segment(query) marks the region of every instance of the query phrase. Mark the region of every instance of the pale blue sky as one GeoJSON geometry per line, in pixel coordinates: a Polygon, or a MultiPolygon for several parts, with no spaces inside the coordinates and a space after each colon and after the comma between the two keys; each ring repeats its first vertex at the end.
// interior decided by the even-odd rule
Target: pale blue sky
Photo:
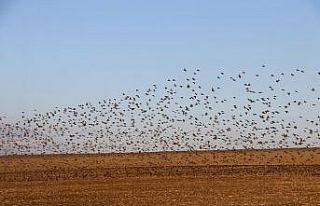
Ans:
{"type": "Polygon", "coordinates": [[[179,75],[182,68],[200,67],[205,73],[222,67],[231,73],[243,68],[255,69],[262,64],[268,64],[271,68],[286,70],[295,67],[304,67],[318,72],[320,65],[320,2],[304,0],[297,1],[293,0],[251,0],[203,1],[199,0],[189,1],[185,0],[177,1],[172,0],[154,1],[104,1],[54,0],[0,0],[0,114],[13,117],[22,111],[38,108],[43,112],[56,106],[75,105],[79,103],[117,96],[121,91],[131,91],[135,88],[144,88],[155,82],[162,82],[165,78],[179,75]]]}

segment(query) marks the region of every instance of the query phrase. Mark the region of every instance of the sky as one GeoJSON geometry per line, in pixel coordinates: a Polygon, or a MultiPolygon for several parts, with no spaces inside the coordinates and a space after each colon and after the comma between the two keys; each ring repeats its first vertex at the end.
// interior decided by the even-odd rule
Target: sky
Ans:
{"type": "MultiPolygon", "coordinates": [[[[83,102],[116,97],[123,91],[132,91],[136,88],[146,88],[153,83],[163,82],[166,78],[178,76],[183,68],[200,68],[206,74],[210,74],[222,68],[231,74],[244,68],[254,70],[264,64],[275,70],[287,71],[298,66],[317,72],[320,66],[320,2],[315,0],[263,0],[259,1],[251,0],[239,1],[235,0],[217,1],[194,0],[132,1],[100,1],[58,0],[54,1],[44,0],[0,0],[0,114],[14,119],[23,111],[35,109],[46,111],[57,106],[76,105],[83,102]]],[[[210,75],[205,75],[203,85],[210,81],[210,75]]]]}

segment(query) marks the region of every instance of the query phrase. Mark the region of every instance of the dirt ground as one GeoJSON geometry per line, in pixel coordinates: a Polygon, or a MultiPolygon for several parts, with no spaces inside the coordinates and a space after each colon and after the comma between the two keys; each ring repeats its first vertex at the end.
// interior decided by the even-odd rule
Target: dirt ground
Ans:
{"type": "Polygon", "coordinates": [[[179,152],[93,155],[57,155],[35,156],[16,156],[0,157],[0,205],[8,206],[15,205],[320,205],[320,148],[307,149],[255,150],[208,152],[179,152]]]}

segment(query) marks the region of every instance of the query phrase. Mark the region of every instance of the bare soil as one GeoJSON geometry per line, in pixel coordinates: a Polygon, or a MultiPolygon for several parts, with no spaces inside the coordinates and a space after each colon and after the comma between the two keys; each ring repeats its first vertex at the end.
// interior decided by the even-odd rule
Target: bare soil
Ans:
{"type": "Polygon", "coordinates": [[[320,205],[320,148],[303,149],[253,150],[225,151],[187,152],[134,153],[128,154],[70,155],[8,156],[0,157],[0,205],[8,206],[15,205],[320,205]]]}

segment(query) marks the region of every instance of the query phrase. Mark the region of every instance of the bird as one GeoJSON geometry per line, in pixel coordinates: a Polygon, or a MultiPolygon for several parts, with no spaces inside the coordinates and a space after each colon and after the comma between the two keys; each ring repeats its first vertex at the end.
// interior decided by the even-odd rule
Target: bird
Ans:
{"type": "Polygon", "coordinates": [[[189,69],[183,68],[183,80],[173,77],[169,77],[161,84],[152,84],[146,89],[137,88],[132,91],[121,92],[118,96],[106,99],[101,99],[96,103],[88,101],[75,106],[71,105],[62,107],[56,106],[53,110],[41,112],[37,109],[22,112],[20,119],[10,121],[4,116],[0,116],[0,154],[33,154],[72,153],[110,153],[168,151],[227,150],[239,149],[262,148],[306,147],[319,146],[320,142],[320,133],[319,129],[320,121],[319,113],[313,111],[319,111],[320,97],[317,82],[311,82],[291,87],[299,77],[308,79],[308,75],[313,75],[306,69],[294,69],[276,74],[270,73],[266,70],[256,71],[250,77],[250,71],[241,71],[230,75],[230,78],[225,78],[225,73],[220,70],[208,78],[212,78],[211,84],[203,85],[200,77],[202,69],[189,69]],[[263,79],[263,84],[255,84],[263,79]]]}

